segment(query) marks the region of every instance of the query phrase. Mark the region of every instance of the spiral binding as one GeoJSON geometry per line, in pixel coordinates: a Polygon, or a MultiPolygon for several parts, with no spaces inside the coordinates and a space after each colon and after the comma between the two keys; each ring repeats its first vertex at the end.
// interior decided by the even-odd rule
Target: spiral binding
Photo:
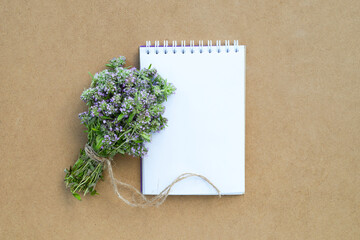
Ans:
{"type": "MultiPolygon", "coordinates": [[[[177,43],[177,41],[172,41],[172,44],[170,48],[167,40],[164,40],[164,42],[162,46],[160,46],[160,42],[156,40],[154,46],[151,45],[151,41],[146,41],[146,46],[145,46],[147,55],[148,54],[150,54],[151,48],[153,48],[156,55],[160,53],[160,51],[166,54],[170,51],[172,51],[175,55],[180,49],[180,53],[185,54],[187,50],[188,51],[192,54],[196,52],[198,49],[199,53],[203,53],[204,51],[204,47],[203,40],[200,40],[198,46],[195,46],[195,41],[191,39],[189,47],[186,45],[186,41],[184,40],[181,41],[181,44],[178,48],[177,43]]],[[[239,41],[234,39],[233,44],[233,48],[229,48],[231,47],[230,42],[229,40],[225,40],[225,44],[224,44],[222,49],[221,40],[217,40],[216,42],[216,46],[213,47],[212,42],[212,40],[208,40],[207,46],[205,51],[208,51],[208,53],[212,53],[212,51],[214,51],[218,53],[220,53],[224,50],[228,53],[232,50],[236,52],[239,52],[239,41]]]]}

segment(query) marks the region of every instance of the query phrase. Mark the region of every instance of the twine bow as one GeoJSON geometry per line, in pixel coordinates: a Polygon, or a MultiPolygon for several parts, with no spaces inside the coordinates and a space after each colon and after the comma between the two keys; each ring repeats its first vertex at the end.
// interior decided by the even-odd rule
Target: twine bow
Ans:
{"type": "Polygon", "coordinates": [[[97,161],[101,163],[106,164],[111,182],[115,192],[119,198],[127,204],[134,207],[141,207],[143,208],[153,206],[159,206],[165,201],[169,194],[173,186],[177,183],[187,178],[191,177],[196,176],[204,180],[214,188],[217,192],[219,197],[221,197],[221,192],[210,180],[203,176],[198,174],[192,173],[184,173],[179,176],[161,192],[157,195],[151,198],[148,198],[131,185],[120,181],[114,177],[114,176],[111,164],[112,158],[107,158],[99,156],[92,148],[90,145],[86,144],[85,147],[85,152],[88,157],[93,160],[97,161]],[[132,200],[129,200],[120,194],[118,186],[126,188],[132,191],[132,200]]]}

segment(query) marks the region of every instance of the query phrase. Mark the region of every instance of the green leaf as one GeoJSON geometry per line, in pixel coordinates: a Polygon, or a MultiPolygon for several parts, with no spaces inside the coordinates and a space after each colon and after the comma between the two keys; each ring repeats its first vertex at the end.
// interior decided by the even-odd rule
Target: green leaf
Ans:
{"type": "Polygon", "coordinates": [[[81,198],[79,194],[77,193],[73,193],[73,196],[80,201],[81,201],[81,198]]]}
{"type": "Polygon", "coordinates": [[[124,114],[120,114],[117,119],[117,121],[119,121],[126,115],[124,114]]]}
{"type": "Polygon", "coordinates": [[[150,135],[149,135],[145,133],[141,133],[141,136],[146,140],[150,142],[150,135]]]}
{"type": "Polygon", "coordinates": [[[134,117],[136,113],[136,111],[135,111],[131,113],[127,121],[127,123],[131,122],[134,117]]]}
{"type": "Polygon", "coordinates": [[[134,101],[136,102],[138,98],[138,92],[135,93],[135,97],[134,101]]]}
{"type": "Polygon", "coordinates": [[[94,77],[89,71],[88,73],[93,80],[94,78],[94,77]]]}
{"type": "Polygon", "coordinates": [[[150,64],[148,69],[151,69],[152,64],[150,64]]]}
{"type": "Polygon", "coordinates": [[[103,142],[104,138],[98,135],[96,138],[96,144],[94,150],[97,151],[99,150],[102,145],[102,140],[103,142]]]}
{"type": "Polygon", "coordinates": [[[91,192],[92,197],[94,195],[99,195],[99,193],[95,190],[91,192]]]}
{"type": "Polygon", "coordinates": [[[98,129],[92,128],[90,128],[94,131],[100,131],[98,129]]]}

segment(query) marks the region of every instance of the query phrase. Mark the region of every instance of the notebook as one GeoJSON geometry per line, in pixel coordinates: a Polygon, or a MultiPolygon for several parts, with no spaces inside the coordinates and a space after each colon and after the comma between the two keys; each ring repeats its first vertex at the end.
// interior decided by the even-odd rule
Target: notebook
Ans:
{"type": "MultiPolygon", "coordinates": [[[[153,134],[151,143],[147,143],[148,151],[147,155],[142,158],[142,184],[141,189],[143,194],[152,195],[158,194],[182,173],[195,173],[205,176],[220,190],[222,195],[235,195],[244,194],[245,190],[245,46],[241,45],[236,41],[232,44],[227,40],[223,46],[219,40],[213,47],[211,40],[205,47],[202,40],[196,47],[193,40],[187,46],[184,40],[179,47],[174,40],[171,47],[166,40],[161,47],[158,40],[153,46],[148,40],[145,46],[140,46],[140,68],[148,68],[150,64],[157,69],[159,74],[175,85],[176,93],[168,98],[164,115],[168,120],[168,125],[164,130],[153,134]]],[[[200,177],[191,177],[177,183],[170,191],[170,195],[214,195],[218,194],[214,188],[200,177]]]]}

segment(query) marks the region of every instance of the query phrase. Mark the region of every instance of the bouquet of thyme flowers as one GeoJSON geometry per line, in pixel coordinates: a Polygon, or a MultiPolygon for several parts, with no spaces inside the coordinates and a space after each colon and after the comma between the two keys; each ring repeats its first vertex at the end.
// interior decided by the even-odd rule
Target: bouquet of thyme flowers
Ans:
{"type": "MultiPolygon", "coordinates": [[[[87,145],[100,157],[107,158],[111,158],[117,154],[127,154],[138,157],[142,157],[147,151],[144,143],[149,140],[152,133],[162,130],[166,125],[167,119],[162,116],[165,108],[162,103],[167,100],[168,96],[174,93],[175,87],[165,79],[158,75],[156,69],[150,67],[146,69],[137,70],[136,68],[124,67],[125,63],[125,57],[120,56],[111,60],[106,65],[107,69],[92,76],[92,81],[91,86],[82,93],[81,98],[88,106],[88,111],[78,114],[82,124],[86,125],[88,137],[87,145]]],[[[90,158],[82,148],[78,159],[73,166],[65,170],[66,175],[64,180],[66,185],[77,199],[81,200],[79,193],[83,192],[85,194],[89,193],[92,195],[97,194],[95,188],[99,179],[104,179],[102,174],[104,167],[104,163],[90,158]]]]}

